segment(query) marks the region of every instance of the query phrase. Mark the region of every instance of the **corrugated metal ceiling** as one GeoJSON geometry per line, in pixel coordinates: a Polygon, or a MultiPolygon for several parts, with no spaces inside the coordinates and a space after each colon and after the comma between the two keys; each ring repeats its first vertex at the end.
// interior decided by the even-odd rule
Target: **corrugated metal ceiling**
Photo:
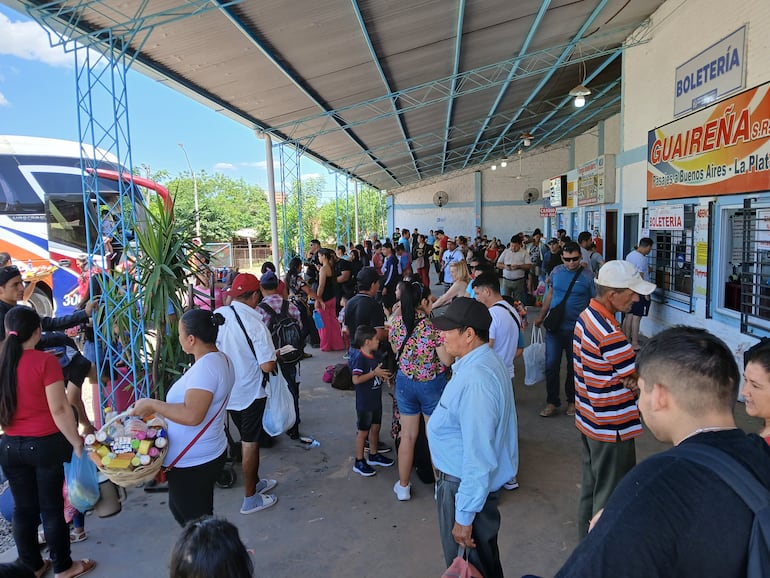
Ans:
{"type": "Polygon", "coordinates": [[[613,56],[626,39],[664,2],[660,0],[327,0],[299,1],[151,0],[145,4],[128,0],[37,1],[2,0],[36,14],[45,6],[48,21],[71,26],[72,34],[126,34],[137,57],[137,67],[254,128],[266,130],[303,148],[318,158],[381,189],[393,189],[512,154],[521,144],[520,134],[530,131],[536,148],[573,136],[619,111],[621,59],[613,56]],[[577,113],[566,95],[587,75],[593,94],[577,113]],[[181,8],[194,14],[178,19],[169,16],[181,8]],[[461,39],[457,38],[458,21],[463,25],[461,39]]]}

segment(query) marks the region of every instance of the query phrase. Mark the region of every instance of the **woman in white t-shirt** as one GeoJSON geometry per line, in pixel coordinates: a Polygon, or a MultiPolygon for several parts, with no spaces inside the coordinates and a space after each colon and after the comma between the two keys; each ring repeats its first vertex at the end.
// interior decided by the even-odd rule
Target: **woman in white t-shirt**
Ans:
{"type": "Polygon", "coordinates": [[[169,489],[169,507],[177,522],[182,526],[190,521],[213,513],[213,488],[225,462],[227,440],[224,431],[225,407],[234,382],[234,372],[231,360],[215,346],[219,326],[225,322],[223,315],[195,308],[185,313],[179,322],[179,340],[183,351],[194,356],[195,362],[169,390],[165,402],[153,399],[139,399],[130,413],[144,417],[157,412],[168,420],[169,449],[164,461],[164,467],[172,467],[167,473],[169,489]]]}

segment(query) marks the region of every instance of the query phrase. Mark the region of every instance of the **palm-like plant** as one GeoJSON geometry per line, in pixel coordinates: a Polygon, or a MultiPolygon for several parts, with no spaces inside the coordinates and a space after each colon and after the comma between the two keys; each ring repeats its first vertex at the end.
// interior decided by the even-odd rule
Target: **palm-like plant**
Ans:
{"type": "MultiPolygon", "coordinates": [[[[193,243],[194,236],[192,224],[175,219],[173,209],[165,205],[158,196],[147,202],[137,201],[139,212],[146,216],[146,221],[137,223],[135,235],[138,254],[134,256],[136,290],[133,296],[115,317],[117,338],[122,341],[123,351],[143,352],[140,356],[133,355],[133,362],[124,355],[125,361],[131,365],[136,379],[143,379],[144,373],[140,367],[136,367],[137,361],[146,360],[149,374],[151,396],[163,399],[168,389],[188,365],[188,357],[179,346],[177,322],[184,309],[184,300],[192,272],[191,261],[201,249],[193,243]],[[144,334],[128,330],[131,325],[136,325],[140,319],[144,327],[144,334]],[[127,343],[130,335],[136,335],[134,343],[127,343]]],[[[119,291],[120,287],[115,286],[108,290],[119,291]]]]}

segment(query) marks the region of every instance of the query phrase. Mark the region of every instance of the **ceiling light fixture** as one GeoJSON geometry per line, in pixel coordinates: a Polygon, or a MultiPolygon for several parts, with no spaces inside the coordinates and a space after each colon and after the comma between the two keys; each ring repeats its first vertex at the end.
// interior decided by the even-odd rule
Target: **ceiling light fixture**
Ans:
{"type": "Polygon", "coordinates": [[[494,171],[498,168],[497,167],[494,163],[492,166],[491,164],[491,170],[494,171]]]}
{"type": "Polygon", "coordinates": [[[533,136],[528,132],[523,132],[520,137],[523,141],[523,145],[526,147],[530,146],[532,141],[533,136]]]}
{"type": "Polygon", "coordinates": [[[505,157],[501,160],[500,164],[501,168],[505,168],[507,165],[507,157],[505,157]]]}
{"type": "Polygon", "coordinates": [[[581,83],[570,91],[569,95],[575,97],[574,101],[574,105],[579,108],[584,106],[586,101],[585,97],[591,94],[591,91],[581,83]]]}
{"type": "MultiPolygon", "coordinates": [[[[569,95],[575,97],[574,102],[575,107],[579,108],[584,106],[586,101],[585,97],[591,94],[591,91],[584,84],[586,80],[586,68],[585,61],[584,61],[578,65],[579,78],[582,78],[578,85],[569,92],[569,95]]],[[[579,52],[578,54],[582,59],[582,51],[578,48],[579,52]]]]}

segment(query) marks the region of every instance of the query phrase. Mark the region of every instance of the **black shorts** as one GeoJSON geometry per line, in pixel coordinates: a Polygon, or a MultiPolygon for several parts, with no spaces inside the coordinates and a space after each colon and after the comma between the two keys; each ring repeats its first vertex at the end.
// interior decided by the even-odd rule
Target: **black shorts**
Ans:
{"type": "Polygon", "coordinates": [[[382,419],[382,408],[381,405],[378,409],[369,411],[357,411],[357,429],[360,431],[369,431],[372,425],[381,425],[382,419]]]}
{"type": "Polygon", "coordinates": [[[70,382],[81,388],[91,368],[91,362],[80,353],[76,353],[71,359],[69,363],[64,367],[62,369],[64,377],[65,385],[70,382]]]}
{"type": "Polygon", "coordinates": [[[651,301],[647,299],[643,296],[640,296],[638,302],[633,303],[630,313],[635,316],[644,317],[648,315],[651,301]]]}
{"type": "Polygon", "coordinates": [[[265,409],[267,398],[265,397],[260,399],[256,399],[251,405],[242,410],[228,410],[229,415],[239,432],[243,442],[257,442],[263,429],[262,420],[265,409]]]}

